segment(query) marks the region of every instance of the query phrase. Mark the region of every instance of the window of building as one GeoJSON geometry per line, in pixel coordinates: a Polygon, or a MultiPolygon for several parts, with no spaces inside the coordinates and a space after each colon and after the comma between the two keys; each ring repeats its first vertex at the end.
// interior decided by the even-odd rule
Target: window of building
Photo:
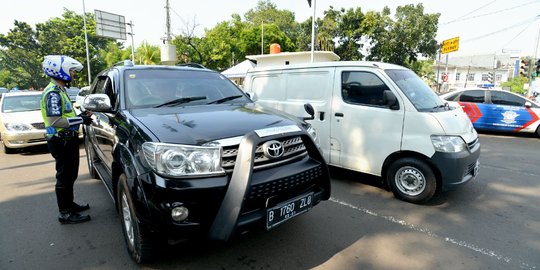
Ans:
{"type": "Polygon", "coordinates": [[[502,80],[502,74],[496,74],[495,79],[497,80],[495,81],[501,82],[502,80]]]}
{"type": "Polygon", "coordinates": [[[456,75],[455,80],[458,81],[460,80],[460,73],[456,73],[456,75]]]}
{"type": "Polygon", "coordinates": [[[481,80],[484,81],[488,81],[488,74],[482,74],[481,80]]]}
{"type": "Polygon", "coordinates": [[[470,81],[474,81],[475,74],[473,73],[469,73],[467,76],[467,80],[470,81]]]}

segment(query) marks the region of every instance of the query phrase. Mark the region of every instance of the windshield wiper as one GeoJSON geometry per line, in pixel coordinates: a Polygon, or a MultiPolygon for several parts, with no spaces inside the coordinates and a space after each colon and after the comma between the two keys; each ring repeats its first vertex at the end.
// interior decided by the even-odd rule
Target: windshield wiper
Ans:
{"type": "Polygon", "coordinates": [[[450,106],[449,108],[449,103],[447,102],[443,103],[445,104],[439,105],[438,105],[432,108],[433,109],[444,108],[448,108],[449,110],[450,106]]]}
{"type": "Polygon", "coordinates": [[[244,96],[242,95],[234,95],[236,96],[232,96],[226,97],[216,100],[206,103],[207,104],[218,104],[228,101],[233,100],[244,96]]]}
{"type": "Polygon", "coordinates": [[[154,106],[154,108],[162,107],[163,106],[178,105],[186,103],[193,101],[206,99],[206,96],[197,96],[195,97],[184,97],[172,100],[158,105],[154,106]]]}

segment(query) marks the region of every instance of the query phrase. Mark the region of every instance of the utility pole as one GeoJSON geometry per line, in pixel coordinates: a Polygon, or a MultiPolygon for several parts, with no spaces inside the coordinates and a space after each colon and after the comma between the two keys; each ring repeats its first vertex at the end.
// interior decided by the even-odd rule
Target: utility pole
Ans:
{"type": "Polygon", "coordinates": [[[85,4],[84,0],[83,1],[83,16],[84,28],[85,38],[86,50],[87,62],[88,80],[88,84],[90,87],[91,83],[91,69],[89,53],[88,39],[86,23],[86,19],[85,4]]]}
{"type": "Polygon", "coordinates": [[[309,5],[311,6],[311,2],[313,2],[313,10],[312,25],[312,29],[311,46],[311,63],[315,62],[314,61],[314,57],[315,31],[316,10],[316,0],[308,0],[309,5]]]}
{"type": "Polygon", "coordinates": [[[131,37],[131,44],[132,42],[131,50],[132,62],[135,62],[134,57],[134,39],[133,35],[134,37],[133,27],[134,25],[130,19],[130,23],[125,23],[130,26],[130,32],[128,33],[131,37]]]}
{"type": "Polygon", "coordinates": [[[440,71],[441,55],[441,48],[439,45],[438,53],[437,70],[437,93],[440,93],[440,82],[439,84],[440,78],[440,71]]]}
{"type": "Polygon", "coordinates": [[[165,41],[167,45],[171,39],[170,22],[170,9],[169,0],[166,0],[166,33],[166,37],[165,41]]]}

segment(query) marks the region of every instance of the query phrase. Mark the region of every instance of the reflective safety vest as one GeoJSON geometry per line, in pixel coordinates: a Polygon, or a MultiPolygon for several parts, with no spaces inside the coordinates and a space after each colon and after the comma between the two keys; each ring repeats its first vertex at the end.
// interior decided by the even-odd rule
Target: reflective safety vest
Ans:
{"type": "Polygon", "coordinates": [[[45,126],[47,132],[47,136],[51,136],[55,134],[60,132],[71,131],[79,131],[79,125],[75,125],[68,128],[59,128],[51,126],[48,120],[47,113],[54,113],[50,116],[56,116],[66,118],[76,117],[76,114],[67,93],[58,86],[51,81],[48,86],[44,90],[40,102],[40,107],[45,126]],[[54,92],[59,95],[54,95],[61,98],[60,102],[54,97],[50,97],[48,101],[47,97],[50,92],[54,92]],[[59,108],[58,104],[62,105],[59,108]]]}

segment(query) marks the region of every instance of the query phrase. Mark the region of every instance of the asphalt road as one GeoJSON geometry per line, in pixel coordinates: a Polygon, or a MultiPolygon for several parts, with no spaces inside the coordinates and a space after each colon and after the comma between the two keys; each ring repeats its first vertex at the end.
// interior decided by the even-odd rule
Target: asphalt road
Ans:
{"type": "Polygon", "coordinates": [[[120,222],[111,199],[100,181],[89,178],[84,151],[81,147],[80,176],[74,189],[77,202],[90,202],[92,222],[75,225],[60,225],[57,221],[56,199],[54,193],[54,161],[44,148],[11,155],[0,154],[0,269],[133,269],[139,267],[143,269],[432,269],[540,269],[540,139],[535,137],[481,134],[482,147],[480,175],[476,180],[454,191],[438,195],[427,205],[415,205],[396,200],[391,193],[381,188],[379,179],[366,175],[333,168],[332,198],[308,212],[270,231],[255,232],[240,237],[229,243],[213,243],[201,241],[189,241],[164,248],[160,259],[152,264],[137,266],[129,259],[121,232],[120,222]]]}

